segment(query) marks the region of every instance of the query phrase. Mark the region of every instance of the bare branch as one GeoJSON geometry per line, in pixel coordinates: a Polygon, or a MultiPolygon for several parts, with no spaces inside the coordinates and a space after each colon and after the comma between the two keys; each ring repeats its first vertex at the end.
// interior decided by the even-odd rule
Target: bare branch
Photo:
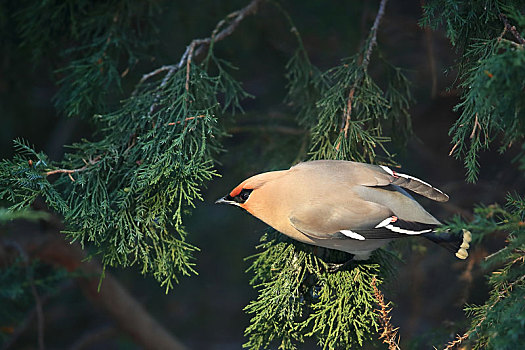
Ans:
{"type": "Polygon", "coordinates": [[[168,71],[160,86],[163,87],[176,70],[181,69],[184,65],[186,63],[192,60],[193,56],[198,56],[206,50],[212,42],[217,42],[222,40],[231,35],[242,21],[248,16],[256,13],[259,5],[265,0],[252,0],[248,5],[240,10],[230,13],[225,19],[218,22],[210,37],[202,39],[194,39],[187,47],[179,62],[173,65],[165,65],[149,73],[143,75],[138,84],[139,85],[156,75],[168,71]],[[227,26],[221,30],[222,27],[229,21],[227,20],[231,20],[227,26]]]}
{"type": "Polygon", "coordinates": [[[45,175],[48,176],[55,174],[62,173],[68,174],[68,175],[73,183],[75,181],[71,174],[84,171],[87,170],[90,165],[94,165],[95,164],[100,160],[102,156],[100,155],[89,161],[83,161],[86,163],[83,167],[75,169],[57,169],[46,172],[45,175]]]}
{"type": "MultiPolygon", "coordinates": [[[[370,57],[373,49],[377,42],[377,34],[378,28],[385,11],[386,4],[388,0],[381,0],[380,6],[372,27],[369,34],[368,46],[367,46],[365,54],[360,64],[364,72],[366,72],[370,61],[370,57]]],[[[362,75],[356,79],[352,87],[349,92],[346,105],[344,109],[342,121],[341,132],[344,132],[345,139],[347,136],[350,124],[353,102],[356,89],[362,79],[362,75]]],[[[336,150],[339,150],[341,141],[335,147],[336,150]]]]}
{"type": "Polygon", "coordinates": [[[391,321],[391,316],[389,316],[390,311],[391,313],[390,303],[385,303],[383,294],[378,288],[376,284],[376,279],[375,276],[372,280],[372,285],[374,292],[375,297],[377,302],[380,307],[379,312],[379,318],[382,330],[382,332],[379,339],[383,339],[383,343],[387,344],[389,350],[398,350],[400,349],[398,344],[399,340],[398,336],[397,336],[399,328],[394,328],[390,321],[391,321]]]}
{"type": "MultiPolygon", "coordinates": [[[[206,116],[204,115],[199,115],[197,116],[196,116],[185,118],[183,122],[185,122],[186,123],[187,121],[199,118],[203,118],[206,116]]],[[[171,126],[176,125],[181,123],[181,121],[176,121],[178,122],[171,122],[166,125],[171,126]]]]}
{"type": "Polygon", "coordinates": [[[458,334],[455,340],[448,343],[444,350],[450,350],[459,345],[469,337],[469,335],[470,334],[466,333],[460,336],[459,334],[458,334]]]}
{"type": "Polygon", "coordinates": [[[362,63],[364,71],[366,71],[369,63],[371,54],[373,49],[377,42],[377,33],[380,22],[384,14],[385,10],[386,4],[388,0],[381,0],[380,6],[373,25],[370,32],[371,37],[368,43],[368,47],[362,63]]]}
{"type": "Polygon", "coordinates": [[[499,16],[500,20],[504,23],[505,29],[507,31],[508,31],[513,34],[513,35],[520,45],[525,45],[525,40],[520,34],[517,30],[515,26],[511,26],[509,22],[507,17],[504,14],[500,13],[499,16]]]}

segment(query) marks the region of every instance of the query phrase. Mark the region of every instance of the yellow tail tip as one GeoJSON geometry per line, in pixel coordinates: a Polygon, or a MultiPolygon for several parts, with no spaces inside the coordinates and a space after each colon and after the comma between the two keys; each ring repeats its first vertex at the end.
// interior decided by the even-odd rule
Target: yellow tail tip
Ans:
{"type": "Polygon", "coordinates": [[[465,229],[463,229],[463,242],[466,243],[470,243],[472,240],[472,236],[471,232],[465,229]]]}
{"type": "Polygon", "coordinates": [[[463,229],[463,241],[461,245],[460,244],[460,249],[456,252],[455,256],[460,259],[465,260],[468,256],[468,250],[470,246],[470,244],[469,244],[472,240],[472,236],[471,232],[465,229],[463,229]]]}

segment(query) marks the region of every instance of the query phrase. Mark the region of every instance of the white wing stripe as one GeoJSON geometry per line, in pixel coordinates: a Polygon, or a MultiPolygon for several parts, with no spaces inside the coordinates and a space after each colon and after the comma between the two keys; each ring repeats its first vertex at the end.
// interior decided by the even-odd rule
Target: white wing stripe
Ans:
{"type": "Polygon", "coordinates": [[[389,224],[391,223],[393,218],[391,217],[389,217],[387,218],[379,223],[379,224],[375,226],[375,228],[379,228],[384,227],[389,224]]]}
{"type": "Polygon", "coordinates": [[[411,235],[415,235],[425,233],[433,231],[431,230],[433,229],[429,229],[418,231],[414,231],[403,229],[399,227],[394,226],[389,224],[384,227],[394,232],[411,235]]]}
{"type": "Polygon", "coordinates": [[[357,233],[350,230],[341,230],[340,232],[344,235],[350,238],[360,240],[365,240],[365,237],[357,233]]]}

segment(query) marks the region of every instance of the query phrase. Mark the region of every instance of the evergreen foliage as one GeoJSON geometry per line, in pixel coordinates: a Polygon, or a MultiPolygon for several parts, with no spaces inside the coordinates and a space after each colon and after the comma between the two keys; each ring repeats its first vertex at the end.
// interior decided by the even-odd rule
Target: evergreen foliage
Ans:
{"type": "Polygon", "coordinates": [[[475,233],[474,240],[479,243],[488,236],[501,231],[506,237],[506,246],[500,250],[486,257],[483,266],[488,273],[488,282],[491,290],[489,299],[482,305],[467,305],[464,310],[472,320],[471,325],[464,337],[472,343],[474,349],[516,349],[522,346],[525,335],[525,305],[523,301],[525,294],[525,236],[524,232],[525,208],[525,202],[522,196],[516,195],[509,195],[507,199],[507,205],[503,207],[498,205],[480,206],[474,210],[474,219],[470,222],[465,222],[458,217],[449,224],[448,228],[453,230],[462,229],[467,229],[475,233]]]}
{"type": "MultiPolygon", "coordinates": [[[[262,0],[254,0],[219,22],[208,38],[192,40],[178,63],[161,67],[143,76],[136,84],[128,79],[131,73],[143,74],[138,64],[153,43],[150,33],[155,31],[154,18],[158,1],[28,1],[0,3],[0,7],[17,13],[13,20],[0,16],[2,26],[12,20],[23,49],[31,51],[37,63],[51,46],[60,54],[50,56],[59,89],[54,99],[58,112],[68,116],[90,116],[98,132],[91,138],[71,145],[61,161],[53,161],[25,140],[14,140],[15,156],[0,162],[0,200],[10,207],[0,210],[0,223],[17,218],[43,218],[27,209],[39,197],[64,220],[67,238],[82,245],[92,255],[101,259],[103,266],[122,267],[138,266],[142,274],[152,275],[168,292],[181,275],[195,274],[193,254],[199,248],[188,243],[184,221],[201,197],[207,182],[219,175],[215,169],[228,115],[242,111],[241,100],[251,97],[231,73],[237,68],[217,54],[215,43],[230,35],[246,16],[255,12],[262,0]],[[115,95],[123,102],[114,105],[115,95]],[[128,97],[125,87],[133,85],[128,97]]],[[[384,284],[393,273],[393,255],[380,249],[370,261],[340,265],[351,258],[346,253],[308,246],[272,232],[265,235],[249,270],[258,297],[244,309],[252,318],[245,332],[247,349],[297,349],[310,339],[324,349],[345,349],[359,347],[378,338],[381,326],[374,286],[384,284]]],[[[382,164],[395,162],[386,146],[391,141],[406,142],[412,130],[408,111],[412,102],[410,83],[402,68],[389,64],[383,52],[374,49],[387,0],[382,0],[367,38],[355,54],[341,60],[340,64],[323,71],[311,62],[298,30],[282,6],[276,3],[297,40],[297,48],[286,65],[287,93],[284,100],[305,132],[308,144],[306,154],[299,153],[298,159],[343,159],[382,164]],[[380,67],[384,80],[369,74],[369,66],[380,67]]],[[[499,140],[501,152],[524,139],[525,43],[521,30],[525,27],[525,15],[521,1],[470,1],[434,0],[427,3],[421,23],[436,29],[442,25],[461,55],[456,86],[461,92],[460,116],[450,130],[455,156],[464,159],[468,181],[477,181],[479,152],[499,140]]],[[[486,259],[491,294],[485,305],[465,307],[473,324],[451,347],[469,340],[475,348],[516,348],[524,341],[525,253],[525,200],[519,195],[509,196],[506,208],[496,205],[478,207],[471,223],[457,217],[444,227],[453,231],[470,230],[478,243],[493,232],[505,232],[507,246],[486,259]]],[[[31,285],[49,292],[67,273],[36,262],[30,264],[21,257],[0,268],[0,325],[17,323],[32,302],[31,285]]]]}
{"type": "Polygon", "coordinates": [[[352,257],[348,254],[337,251],[325,251],[325,256],[319,257],[319,248],[295,242],[276,232],[271,232],[262,237],[262,243],[258,248],[263,251],[252,257],[253,261],[250,271],[255,275],[250,282],[259,292],[258,298],[246,307],[246,311],[252,315],[251,324],[245,331],[248,341],[244,346],[250,349],[265,349],[269,348],[298,349],[307,338],[314,338],[323,349],[339,349],[363,345],[365,341],[370,341],[374,332],[378,331],[377,309],[371,281],[375,278],[381,280],[389,275],[392,271],[390,264],[391,258],[386,252],[378,251],[371,260],[364,263],[351,263],[350,268],[333,271],[335,265],[329,261],[346,262],[352,257]]]}
{"type": "Polygon", "coordinates": [[[108,97],[111,91],[120,91],[121,81],[145,54],[147,48],[152,41],[149,33],[155,29],[151,17],[157,6],[155,1],[141,1],[119,0],[98,2],[88,1],[35,1],[27,0],[18,5],[15,20],[17,30],[21,39],[21,47],[30,52],[35,63],[41,59],[52,48],[58,48],[59,56],[50,58],[60,63],[54,72],[60,86],[55,98],[56,108],[68,116],[91,116],[95,113],[101,113],[108,110],[108,97]]]}
{"type": "MultiPolygon", "coordinates": [[[[364,162],[376,162],[377,148],[381,149],[380,156],[390,156],[384,144],[392,140],[383,131],[385,125],[389,126],[392,134],[399,135],[398,140],[403,141],[409,137],[411,132],[410,117],[408,111],[412,97],[409,88],[410,84],[400,68],[389,64],[383,57],[381,61],[387,73],[387,86],[383,90],[368,73],[368,67],[373,46],[375,45],[377,28],[375,24],[359,53],[351,57],[343,59],[340,65],[322,72],[310,62],[296,28],[292,28],[298,39],[299,46],[287,65],[288,93],[285,100],[296,110],[298,122],[312,133],[309,153],[310,159],[343,159],[364,162]]],[[[388,158],[382,162],[392,162],[388,158]]],[[[383,1],[381,7],[384,11],[383,1]]]]}
{"type": "MultiPolygon", "coordinates": [[[[219,140],[224,133],[216,118],[227,110],[240,110],[239,100],[248,96],[227,71],[233,67],[227,62],[215,56],[212,45],[201,64],[193,63],[190,55],[185,61],[184,69],[172,69],[160,79],[141,80],[132,96],[123,102],[114,112],[95,116],[100,133],[98,142],[85,140],[70,147],[71,151],[59,162],[51,162],[44,153],[36,151],[23,140],[15,141],[16,156],[0,163],[0,198],[9,201],[13,211],[25,208],[38,196],[43,197],[48,205],[62,215],[67,226],[67,234],[70,239],[95,247],[94,254],[99,255],[104,266],[128,266],[139,265],[142,274],[151,274],[169,291],[180,274],[187,275],[193,273],[192,253],[197,248],[185,242],[186,233],[183,224],[183,217],[196,200],[202,200],[201,190],[205,182],[218,175],[213,168],[214,158],[220,148],[219,140]],[[223,101],[219,102],[219,96],[225,96],[223,101]]],[[[87,96],[81,87],[68,87],[76,93],[87,96]]],[[[75,77],[74,81],[89,83],[89,79],[75,77]]],[[[74,115],[77,107],[63,108],[74,115]]],[[[89,42],[98,40],[96,31],[89,42]]],[[[89,84],[95,90],[108,90],[89,84]]],[[[103,81],[112,80],[104,76],[103,81]]]]}
{"type": "MultiPolygon", "coordinates": [[[[450,41],[462,51],[462,58],[458,66],[459,74],[458,87],[462,90],[461,101],[455,108],[462,113],[450,131],[454,145],[451,152],[458,157],[463,157],[467,171],[467,180],[476,181],[479,170],[479,151],[488,148],[493,141],[499,140],[501,144],[499,149],[502,153],[514,143],[522,141],[525,134],[524,123],[525,83],[525,41],[522,34],[525,23],[525,14],[522,1],[476,1],[472,2],[432,1],[427,4],[422,22],[435,28],[443,23],[450,41]]],[[[487,235],[502,231],[506,237],[506,247],[485,258],[484,267],[489,271],[488,282],[491,290],[489,299],[482,306],[468,305],[465,309],[472,322],[470,329],[449,345],[449,349],[469,340],[475,349],[512,349],[520,347],[525,336],[524,320],[525,271],[524,267],[525,237],[522,226],[525,215],[525,203],[521,195],[509,195],[505,208],[496,204],[475,208],[473,221],[467,222],[458,217],[447,226],[452,230],[467,229],[474,233],[474,242],[481,242],[487,235]]],[[[523,165],[523,153],[519,156],[523,165]]]]}
{"type": "Polygon", "coordinates": [[[458,157],[463,157],[467,171],[467,180],[473,182],[477,179],[479,168],[478,158],[480,150],[488,149],[492,141],[499,137],[501,153],[515,142],[522,140],[525,129],[523,122],[525,118],[524,109],[525,105],[525,41],[511,22],[523,25],[525,18],[522,1],[483,1],[463,2],[438,0],[429,2],[425,8],[425,15],[421,22],[435,29],[441,24],[445,25],[447,35],[451,41],[462,53],[462,58],[457,67],[459,71],[458,87],[462,90],[461,101],[455,108],[462,113],[450,131],[454,146],[451,152],[458,157]]]}

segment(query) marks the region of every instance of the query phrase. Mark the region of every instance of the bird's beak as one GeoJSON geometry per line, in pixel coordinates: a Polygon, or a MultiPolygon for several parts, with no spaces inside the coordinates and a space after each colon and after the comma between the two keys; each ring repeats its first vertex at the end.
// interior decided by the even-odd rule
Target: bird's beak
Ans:
{"type": "Polygon", "coordinates": [[[237,206],[240,206],[239,203],[236,202],[228,195],[225,196],[215,201],[215,204],[225,204],[237,206]]]}
{"type": "Polygon", "coordinates": [[[230,204],[230,201],[227,200],[225,195],[224,197],[220,198],[214,202],[216,203],[214,204],[230,204]]]}

